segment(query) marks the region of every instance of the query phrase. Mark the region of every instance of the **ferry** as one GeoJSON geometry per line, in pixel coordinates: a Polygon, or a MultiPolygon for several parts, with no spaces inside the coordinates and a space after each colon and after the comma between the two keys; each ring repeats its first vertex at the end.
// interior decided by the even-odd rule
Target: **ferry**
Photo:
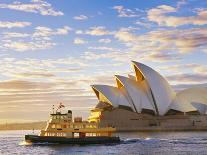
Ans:
{"type": "Polygon", "coordinates": [[[92,122],[84,121],[83,122],[82,117],[75,117],[73,121],[72,115],[72,111],[70,110],[69,110],[65,113],[61,113],[60,109],[65,106],[61,102],[57,109],[55,113],[54,110],[54,105],[53,107],[53,111],[50,115],[50,119],[47,121],[47,125],[45,129],[40,131],[40,135],[25,135],[25,141],[31,143],[48,143],[69,144],[101,144],[114,143],[118,143],[120,142],[120,138],[116,136],[112,136],[116,131],[117,130],[113,127],[100,127],[98,122],[92,122]]]}

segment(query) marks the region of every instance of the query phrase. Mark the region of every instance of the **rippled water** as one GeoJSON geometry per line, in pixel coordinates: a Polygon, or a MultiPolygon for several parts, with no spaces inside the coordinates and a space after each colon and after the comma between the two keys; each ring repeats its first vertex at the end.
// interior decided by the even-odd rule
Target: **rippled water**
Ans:
{"type": "Polygon", "coordinates": [[[61,145],[53,144],[47,145],[49,144],[39,145],[27,145],[23,142],[25,134],[31,134],[31,131],[0,131],[0,154],[6,155],[15,154],[21,155],[24,154],[31,154],[35,155],[48,154],[54,155],[59,154],[63,155],[66,154],[87,154],[91,155],[96,154],[111,154],[128,155],[132,154],[141,155],[186,155],[196,155],[194,154],[203,155],[207,155],[207,132],[163,132],[157,133],[149,132],[141,133],[143,132],[129,133],[119,133],[119,135],[123,141],[119,144],[107,145],[88,145],[82,146],[76,145],[70,146],[72,145],[61,145]]]}

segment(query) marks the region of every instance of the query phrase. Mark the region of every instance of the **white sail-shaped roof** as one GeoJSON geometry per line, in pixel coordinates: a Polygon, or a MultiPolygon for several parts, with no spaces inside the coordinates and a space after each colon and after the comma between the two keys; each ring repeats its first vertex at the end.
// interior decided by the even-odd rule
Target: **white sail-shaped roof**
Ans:
{"type": "Polygon", "coordinates": [[[129,107],[135,112],[141,113],[145,109],[154,111],[158,115],[165,115],[170,109],[186,113],[196,111],[200,112],[201,114],[205,114],[207,110],[207,88],[192,88],[181,91],[176,94],[166,80],[157,72],[151,68],[141,63],[135,62],[133,60],[133,66],[135,70],[136,77],[131,76],[127,77],[116,75],[117,87],[110,86],[106,85],[91,85],[96,95],[99,100],[99,107],[103,107],[108,106],[118,107],[121,105],[129,107]]]}
{"type": "Polygon", "coordinates": [[[176,96],[176,97],[171,106],[171,110],[172,109],[184,112],[197,111],[201,111],[200,107],[203,106],[198,104],[202,104],[207,105],[207,89],[205,88],[190,88],[177,93],[176,96]]]}
{"type": "Polygon", "coordinates": [[[123,91],[121,91],[117,88],[112,86],[104,85],[92,85],[92,87],[94,91],[95,92],[97,97],[99,100],[100,101],[105,102],[109,102],[109,104],[110,104],[114,107],[118,107],[119,105],[128,106],[126,107],[131,107],[128,101],[122,92],[123,91]]]}
{"type": "Polygon", "coordinates": [[[202,114],[206,114],[207,109],[207,105],[205,104],[193,102],[191,103],[197,110],[198,111],[202,114]]]}
{"type": "Polygon", "coordinates": [[[164,115],[169,109],[170,105],[172,102],[175,96],[175,93],[171,88],[167,81],[157,72],[151,68],[141,63],[140,63],[133,61],[132,61],[135,68],[136,76],[136,77],[138,81],[145,79],[151,91],[153,99],[153,101],[155,105],[159,115],[164,115]]]}
{"type": "MultiPolygon", "coordinates": [[[[131,101],[130,102],[132,106],[135,110],[136,112],[141,113],[142,109],[147,109],[155,111],[153,110],[155,110],[152,103],[151,104],[146,94],[143,84],[140,82],[136,82],[136,81],[126,77],[118,75],[116,75],[116,80],[120,82],[126,90],[129,97],[131,101]]],[[[120,87],[120,85],[117,81],[118,87],[120,87]]]]}
{"type": "Polygon", "coordinates": [[[128,77],[133,80],[136,80],[136,77],[133,75],[128,74],[128,77]]]}
{"type": "Polygon", "coordinates": [[[131,107],[134,112],[137,112],[136,108],[131,97],[130,96],[123,83],[117,76],[118,75],[115,75],[116,79],[116,81],[118,89],[122,91],[122,94],[123,92],[126,97],[131,107]]]}

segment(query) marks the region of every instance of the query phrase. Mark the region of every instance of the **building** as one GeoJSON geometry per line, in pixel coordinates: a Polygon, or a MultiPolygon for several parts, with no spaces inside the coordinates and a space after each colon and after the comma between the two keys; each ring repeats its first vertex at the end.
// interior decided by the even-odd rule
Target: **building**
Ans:
{"type": "Polygon", "coordinates": [[[132,61],[132,64],[135,72],[135,76],[123,77],[125,76],[115,75],[116,83],[116,87],[105,85],[92,85],[92,88],[98,99],[98,103],[95,108],[91,110],[91,116],[87,119],[91,122],[100,122],[100,126],[114,126],[120,131],[152,131],[187,130],[207,130],[207,117],[206,113],[207,107],[207,88],[191,88],[179,92],[175,92],[164,77],[150,67],[138,62],[132,61]]]}

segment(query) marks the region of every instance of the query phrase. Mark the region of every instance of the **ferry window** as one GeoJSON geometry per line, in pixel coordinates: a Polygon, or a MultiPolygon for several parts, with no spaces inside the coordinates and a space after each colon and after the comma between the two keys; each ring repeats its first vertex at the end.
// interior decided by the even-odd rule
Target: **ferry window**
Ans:
{"type": "Polygon", "coordinates": [[[52,124],[52,128],[55,128],[55,124],[52,124]]]}
{"type": "Polygon", "coordinates": [[[74,137],[79,137],[79,133],[74,133],[74,137]]]}
{"type": "Polygon", "coordinates": [[[62,125],[58,124],[57,123],[56,128],[61,128],[61,126],[62,125]]]}

